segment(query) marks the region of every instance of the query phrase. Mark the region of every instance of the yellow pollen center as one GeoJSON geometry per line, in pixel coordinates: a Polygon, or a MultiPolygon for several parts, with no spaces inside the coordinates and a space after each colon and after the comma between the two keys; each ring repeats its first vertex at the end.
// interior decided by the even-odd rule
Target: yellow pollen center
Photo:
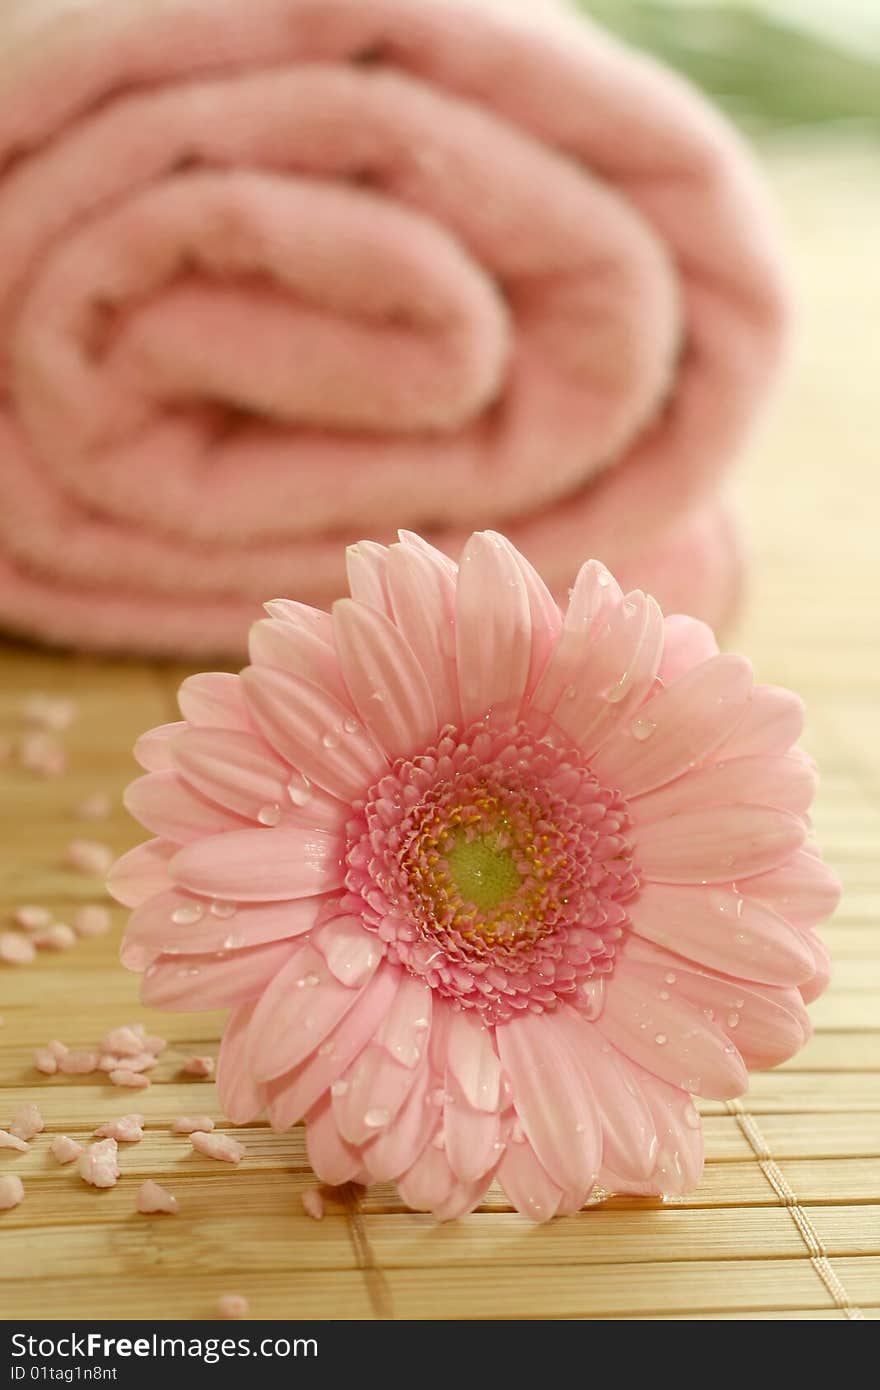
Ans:
{"type": "Polygon", "coordinates": [[[500,905],[514,896],[523,883],[510,849],[502,841],[507,838],[497,831],[468,840],[463,834],[458,836],[446,856],[447,871],[463,899],[473,904],[481,914],[488,915],[494,912],[500,905]]]}

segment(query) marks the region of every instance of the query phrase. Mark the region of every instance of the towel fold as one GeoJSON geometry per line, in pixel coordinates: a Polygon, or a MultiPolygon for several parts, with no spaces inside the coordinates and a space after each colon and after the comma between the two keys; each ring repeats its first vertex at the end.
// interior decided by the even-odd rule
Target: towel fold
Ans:
{"type": "Polygon", "coordinates": [[[0,28],[0,623],[53,642],[188,655],[237,654],[261,601],[282,594],[325,605],[342,590],[343,542],[412,526],[452,552],[473,528],[499,526],[561,592],[587,555],[712,622],[729,608],[736,582],[736,547],[717,500],[719,478],[753,418],[778,359],[785,297],[760,189],[735,136],[677,79],[553,4],[521,6],[490,0],[74,0],[6,0],[0,28]]]}

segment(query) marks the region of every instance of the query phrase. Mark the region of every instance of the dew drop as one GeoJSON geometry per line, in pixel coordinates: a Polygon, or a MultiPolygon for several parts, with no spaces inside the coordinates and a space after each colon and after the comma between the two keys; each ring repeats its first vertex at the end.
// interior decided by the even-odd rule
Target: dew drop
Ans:
{"type": "Polygon", "coordinates": [[[390,1118],[390,1113],[388,1109],[384,1107],[375,1107],[366,1111],[364,1115],[364,1122],[367,1127],[377,1129],[387,1124],[390,1118]]]}
{"type": "Polygon", "coordinates": [[[299,807],[306,805],[311,798],[312,792],[311,785],[306,777],[301,774],[295,774],[288,784],[288,794],[292,803],[299,807]]]}
{"type": "Polygon", "coordinates": [[[331,1084],[330,1090],[333,1097],[341,1097],[345,1095],[349,1088],[349,1084],[347,1080],[343,1079],[338,1079],[331,1084]]]}
{"type": "Polygon", "coordinates": [[[197,903],[191,903],[179,907],[174,910],[171,915],[172,922],[176,925],[190,925],[199,921],[203,915],[203,907],[197,903]]]}
{"type": "Polygon", "coordinates": [[[241,944],[241,936],[238,934],[230,934],[224,939],[223,946],[225,950],[230,950],[235,948],[241,944]]]}
{"type": "Polygon", "coordinates": [[[570,700],[575,698],[577,694],[577,688],[573,685],[569,684],[565,691],[565,698],[570,700]]]}
{"type": "Polygon", "coordinates": [[[270,827],[274,827],[278,825],[281,819],[281,807],[276,803],[268,803],[262,806],[258,812],[257,818],[260,824],[270,827]]]}
{"type": "Polygon", "coordinates": [[[715,1013],[714,1009],[710,1008],[703,1009],[704,1016],[709,1020],[707,1021],[713,1022],[715,1018],[715,1013]]]}
{"type": "Polygon", "coordinates": [[[358,721],[353,717],[349,716],[344,719],[343,724],[344,731],[349,734],[353,734],[357,732],[359,728],[358,721]]]}
{"type": "Polygon", "coordinates": [[[339,743],[339,738],[335,731],[329,730],[322,736],[322,743],[325,748],[330,749],[336,748],[339,743]]]}
{"type": "Polygon", "coordinates": [[[732,1029],[734,1029],[739,1025],[740,1017],[737,1012],[730,1012],[727,1016],[727,1026],[732,1029]]]}
{"type": "Polygon", "coordinates": [[[607,702],[613,704],[618,703],[623,699],[627,692],[629,687],[629,682],[628,673],[625,673],[618,682],[606,690],[603,697],[607,702]]]}
{"type": "Polygon", "coordinates": [[[311,973],[302,978],[302,983],[304,986],[313,987],[319,985],[319,976],[313,973],[311,973]]]}
{"type": "Polygon", "coordinates": [[[413,1021],[412,1026],[414,1030],[422,1031],[429,1027],[429,1019],[421,1017],[413,1021]]]}
{"type": "Polygon", "coordinates": [[[228,919],[235,915],[237,908],[236,903],[227,902],[218,900],[211,903],[210,910],[212,916],[221,919],[228,919]]]}
{"type": "Polygon", "coordinates": [[[656,722],[643,716],[639,716],[630,724],[630,730],[632,737],[638,741],[644,741],[651,737],[656,728],[656,722]]]}
{"type": "Polygon", "coordinates": [[[676,983],[677,977],[675,973],[670,971],[665,974],[664,979],[666,983],[671,985],[676,983]]]}
{"type": "Polygon", "coordinates": [[[666,1044],[668,1040],[666,1035],[662,1033],[657,1033],[654,1038],[655,1043],[660,1046],[662,1046],[666,1044]]]}
{"type": "Polygon", "coordinates": [[[382,703],[387,699],[387,692],[381,689],[377,689],[372,692],[371,698],[376,701],[382,703]]]}
{"type": "Polygon", "coordinates": [[[669,991],[665,990],[661,990],[658,996],[661,1000],[666,1001],[670,999],[669,991]]]}
{"type": "Polygon", "coordinates": [[[606,588],[611,582],[611,574],[606,568],[600,568],[596,575],[596,581],[599,587],[606,588]]]}

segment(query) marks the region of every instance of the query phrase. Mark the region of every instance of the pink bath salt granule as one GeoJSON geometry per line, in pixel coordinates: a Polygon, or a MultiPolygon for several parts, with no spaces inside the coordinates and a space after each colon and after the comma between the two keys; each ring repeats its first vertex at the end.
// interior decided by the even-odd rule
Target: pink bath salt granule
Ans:
{"type": "Polygon", "coordinates": [[[93,1072],[97,1069],[97,1056],[95,1052],[83,1050],[69,1051],[59,1060],[59,1070],[66,1074],[87,1074],[93,1072]]]}
{"type": "Polygon", "coordinates": [[[125,1025],[115,1028],[106,1034],[99,1045],[100,1051],[120,1056],[136,1056],[144,1052],[144,1033],[131,1025],[125,1025]]]}
{"type": "Polygon", "coordinates": [[[0,1149],[11,1149],[20,1152],[28,1152],[28,1144],[19,1136],[4,1130],[0,1130],[0,1149]]]}
{"type": "Polygon", "coordinates": [[[250,1312],[248,1300],[239,1294],[224,1294],[217,1301],[217,1313],[220,1318],[226,1320],[239,1320],[247,1318],[250,1312]]]}
{"type": "Polygon", "coordinates": [[[199,1077],[208,1078],[213,1077],[215,1066],[215,1061],[213,1057],[207,1056],[191,1056],[186,1059],[182,1066],[182,1070],[185,1074],[199,1077]]]}
{"type": "Polygon", "coordinates": [[[133,1143],[138,1142],[144,1137],[144,1115],[137,1113],[130,1113],[113,1119],[104,1123],[93,1131],[95,1136],[114,1139],[118,1142],[133,1143]]]}
{"type": "Polygon", "coordinates": [[[109,1078],[113,1085],[137,1089],[144,1089],[150,1086],[150,1079],[142,1073],[132,1071],[127,1068],[117,1068],[109,1073],[109,1078]]]}
{"type": "Polygon", "coordinates": [[[37,1105],[33,1103],[27,1103],[17,1111],[10,1125],[10,1132],[23,1140],[28,1141],[44,1130],[45,1124],[43,1117],[37,1105]]]}
{"type": "Polygon", "coordinates": [[[15,924],[26,931],[38,931],[50,925],[52,918],[52,914],[48,908],[38,905],[22,905],[13,912],[12,919],[15,924]]]}
{"type": "Polygon", "coordinates": [[[0,1177],[0,1210],[8,1210],[18,1205],[24,1199],[24,1188],[21,1180],[16,1174],[6,1174],[0,1177]]]}
{"type": "Polygon", "coordinates": [[[34,934],[32,939],[37,948],[42,950],[61,951],[69,949],[76,944],[76,934],[70,926],[65,923],[57,922],[34,934]]]}
{"type": "Polygon", "coordinates": [[[114,1186],[119,1176],[119,1168],[117,1158],[117,1141],[113,1138],[106,1138],[93,1144],[79,1156],[78,1165],[80,1176],[90,1185],[101,1188],[114,1186]]]}
{"type": "Polygon", "coordinates": [[[41,693],[36,693],[26,698],[21,707],[22,716],[25,722],[43,729],[61,732],[71,725],[76,715],[77,707],[74,701],[67,697],[57,696],[41,693]]]}
{"type": "Polygon", "coordinates": [[[52,1075],[56,1073],[58,1069],[58,1061],[51,1051],[47,1048],[39,1048],[34,1051],[33,1056],[34,1066],[42,1073],[48,1075],[52,1075]]]}
{"type": "Polygon", "coordinates": [[[83,1153],[83,1146],[71,1137],[62,1134],[55,1137],[50,1147],[51,1154],[59,1164],[64,1165],[71,1163],[83,1153]]]}
{"type": "Polygon", "coordinates": [[[145,1051],[157,1056],[168,1047],[167,1040],[157,1035],[146,1035],[143,1040],[143,1046],[145,1051]]]}
{"type": "Polygon", "coordinates": [[[53,1038],[47,1045],[47,1049],[56,1059],[59,1063],[70,1051],[69,1047],[62,1041],[53,1038]]]}
{"type": "Polygon", "coordinates": [[[154,1180],[146,1180],[138,1190],[137,1199],[137,1210],[145,1214],[162,1213],[168,1213],[172,1214],[178,1212],[178,1202],[176,1198],[154,1180]]]}
{"type": "Polygon", "coordinates": [[[99,1069],[109,1071],[120,1069],[137,1073],[152,1069],[156,1065],[157,1059],[151,1052],[144,1052],[132,1057],[115,1057],[111,1054],[106,1054],[99,1063],[99,1069]],[[110,1059],[114,1062],[114,1066],[106,1066],[102,1064],[110,1059]]]}
{"type": "Polygon", "coordinates": [[[62,777],[67,770],[67,756],[62,745],[50,733],[36,733],[26,735],[18,745],[18,761],[20,766],[41,776],[49,778],[62,777]]]}
{"type": "Polygon", "coordinates": [[[174,1120],[171,1127],[171,1132],[177,1134],[190,1135],[196,1132],[208,1134],[214,1130],[214,1120],[205,1115],[189,1116],[181,1115],[174,1120]]]}
{"type": "Polygon", "coordinates": [[[88,794],[77,803],[74,808],[75,815],[80,819],[95,820],[105,819],[110,815],[113,805],[111,797],[105,792],[97,791],[88,794]]]}
{"type": "Polygon", "coordinates": [[[36,948],[30,938],[13,931],[0,932],[0,961],[10,965],[22,965],[31,963],[36,957],[36,948]]]}
{"type": "Polygon", "coordinates": [[[84,906],[76,910],[72,917],[72,926],[77,935],[81,937],[92,937],[106,934],[111,924],[111,915],[109,909],[101,905],[94,904],[84,906]]]}
{"type": "Polygon", "coordinates": [[[324,1200],[318,1188],[307,1188],[301,1194],[301,1203],[306,1213],[314,1220],[319,1221],[324,1217],[324,1200]]]}
{"type": "Polygon", "coordinates": [[[245,1149],[239,1142],[228,1136],[214,1132],[194,1131],[190,1136],[191,1143],[194,1150],[207,1157],[237,1165],[245,1155],[245,1149]]]}
{"type": "Polygon", "coordinates": [[[64,854],[64,865],[81,874],[105,878],[114,860],[114,852],[109,846],[101,842],[84,839],[74,839],[67,847],[64,854]]]}

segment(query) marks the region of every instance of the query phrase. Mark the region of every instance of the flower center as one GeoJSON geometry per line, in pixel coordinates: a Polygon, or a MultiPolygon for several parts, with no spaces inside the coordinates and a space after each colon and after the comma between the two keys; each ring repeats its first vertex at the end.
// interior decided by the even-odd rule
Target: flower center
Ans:
{"type": "Polygon", "coordinates": [[[625,835],[630,819],[619,795],[600,786],[578,753],[534,738],[521,726],[499,733],[478,725],[466,731],[445,728],[436,747],[411,760],[401,760],[355,809],[348,830],[348,905],[385,941],[389,955],[463,1007],[475,1007],[497,1022],[526,1007],[541,1011],[580,989],[593,974],[612,969],[615,944],[628,920],[621,904],[638,888],[625,835]]]}

